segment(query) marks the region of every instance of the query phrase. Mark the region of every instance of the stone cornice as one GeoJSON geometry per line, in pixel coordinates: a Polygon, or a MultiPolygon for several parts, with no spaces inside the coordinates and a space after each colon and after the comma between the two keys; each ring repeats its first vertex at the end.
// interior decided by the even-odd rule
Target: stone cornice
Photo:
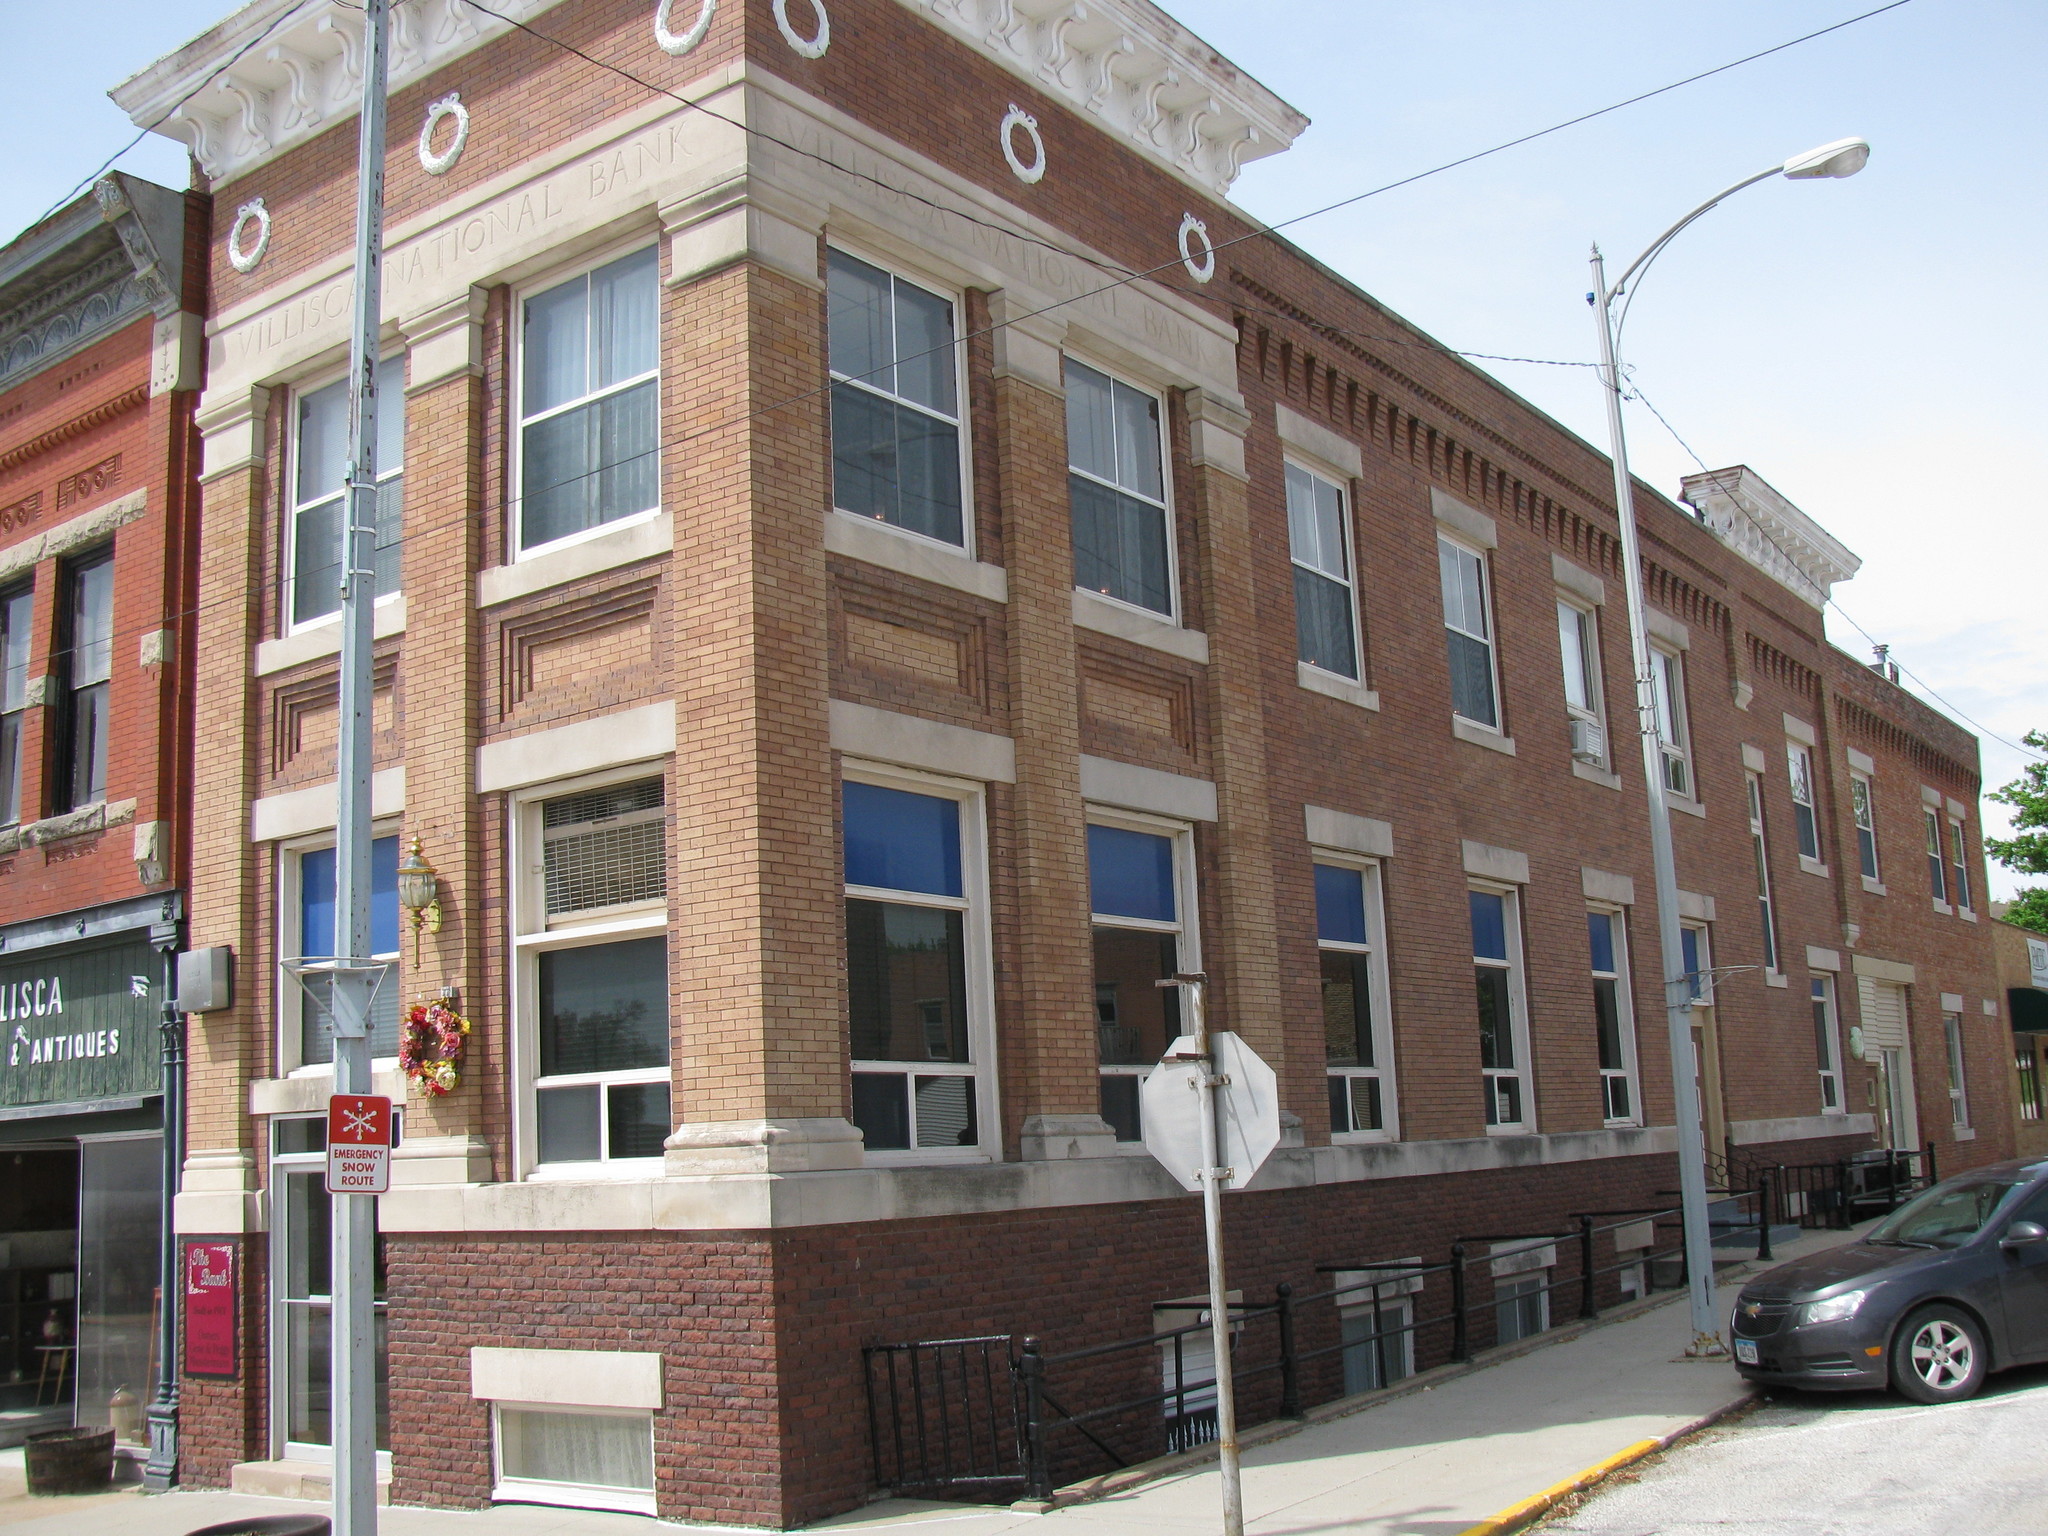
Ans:
{"type": "Polygon", "coordinates": [[[1245,161],[1285,151],[1309,123],[1304,116],[1146,0],[899,0],[1000,65],[1113,131],[1180,176],[1219,198],[1225,196],[1245,161]]]}
{"type": "MultiPolygon", "coordinates": [[[[339,0],[254,0],[221,24],[118,86],[109,94],[136,125],[188,145],[209,177],[219,182],[237,177],[359,110],[362,76],[362,11],[339,0]]],[[[394,92],[509,29],[511,25],[459,0],[413,0],[394,9],[388,86],[394,92]]],[[[492,9],[523,23],[559,0],[496,0],[492,9]]]]}
{"type": "Polygon", "coordinates": [[[1825,606],[1833,582],[1850,579],[1860,568],[1861,560],[1747,466],[1734,466],[1683,477],[1683,496],[1709,528],[1741,556],[1816,609],[1825,606]]]}

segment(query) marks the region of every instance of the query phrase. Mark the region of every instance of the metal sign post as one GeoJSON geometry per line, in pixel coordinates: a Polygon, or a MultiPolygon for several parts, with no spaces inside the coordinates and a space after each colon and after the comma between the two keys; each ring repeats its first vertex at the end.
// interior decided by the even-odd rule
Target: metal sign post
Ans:
{"type": "MultiPolygon", "coordinates": [[[[345,531],[343,552],[338,761],[336,960],[330,973],[335,1093],[347,1097],[369,1096],[371,1086],[370,1012],[378,975],[371,956],[371,761],[372,653],[377,509],[376,442],[389,0],[364,0],[364,72],[360,114],[345,531]]],[[[375,1529],[376,1416],[373,1252],[376,1196],[368,1193],[333,1194],[332,1307],[333,1536],[373,1536],[375,1529]]]]}
{"type": "Polygon", "coordinates": [[[1183,990],[1191,1031],[1177,1039],[1141,1088],[1146,1148],[1187,1187],[1202,1192],[1209,1285],[1209,1307],[1215,1379],[1224,1536],[1243,1536],[1241,1477],[1230,1344],[1230,1316],[1221,1219],[1221,1195],[1225,1188],[1242,1188],[1278,1143],[1279,1131],[1276,1081],[1271,1069],[1234,1035],[1209,1033],[1204,1003],[1205,975],[1186,972],[1157,984],[1183,990]],[[1195,1113],[1187,1113],[1192,1091],[1195,1113]]]}

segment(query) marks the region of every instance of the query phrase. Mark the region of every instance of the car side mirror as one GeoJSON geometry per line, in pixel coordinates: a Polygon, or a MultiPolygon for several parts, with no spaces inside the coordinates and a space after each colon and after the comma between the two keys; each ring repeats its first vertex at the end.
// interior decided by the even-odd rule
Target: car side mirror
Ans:
{"type": "Polygon", "coordinates": [[[2048,1240],[2048,1229],[2033,1221],[2019,1220],[2010,1224],[2000,1244],[2007,1248],[2041,1243],[2048,1240]]]}

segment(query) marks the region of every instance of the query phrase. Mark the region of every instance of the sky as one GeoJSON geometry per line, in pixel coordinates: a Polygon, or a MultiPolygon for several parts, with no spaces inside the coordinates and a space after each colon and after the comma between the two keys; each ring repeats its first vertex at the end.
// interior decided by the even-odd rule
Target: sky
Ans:
{"type": "MultiPolygon", "coordinates": [[[[1290,227],[1287,236],[1442,342],[1462,350],[1584,364],[1597,352],[1585,258],[1597,238],[1616,271],[1670,223],[1726,185],[1815,145],[1858,134],[1874,145],[1869,168],[1848,181],[1759,183],[1687,230],[1642,282],[1622,350],[1645,401],[1629,405],[1630,458],[1639,477],[1674,496],[1686,472],[1744,462],[1863,558],[1827,619],[1835,643],[1867,660],[1872,636],[1891,645],[1912,689],[1979,732],[1987,789],[2017,776],[2024,731],[2048,727],[2048,672],[2038,660],[2048,492],[2036,473],[2048,395],[2037,360],[2048,346],[2048,202],[2047,9],[2035,0],[1913,0],[1765,59],[1290,227]]],[[[1248,165],[1232,198],[1267,223],[1294,217],[1850,18],[1884,0],[1430,0],[1165,0],[1165,9],[1313,120],[1291,151],[1248,165]]],[[[103,91],[228,14],[225,0],[101,0],[91,8],[10,2],[0,124],[0,240],[56,205],[136,132],[103,91]]],[[[1538,407],[1605,447],[1601,398],[1586,367],[1479,362],[1538,407]]],[[[118,163],[139,176],[184,186],[183,148],[153,135],[118,163]]],[[[2003,828],[2003,808],[1985,805],[1986,830],[2003,828]]],[[[1994,865],[1994,896],[2017,884],[1994,865]]]]}

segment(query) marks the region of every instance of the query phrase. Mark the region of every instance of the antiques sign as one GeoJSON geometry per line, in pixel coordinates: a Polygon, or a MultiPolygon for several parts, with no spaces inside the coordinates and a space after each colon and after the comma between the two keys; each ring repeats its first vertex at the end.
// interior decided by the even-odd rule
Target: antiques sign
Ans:
{"type": "Polygon", "coordinates": [[[144,939],[128,939],[117,943],[34,952],[0,964],[0,1107],[73,1102],[161,1091],[160,958],[144,939]]]}

